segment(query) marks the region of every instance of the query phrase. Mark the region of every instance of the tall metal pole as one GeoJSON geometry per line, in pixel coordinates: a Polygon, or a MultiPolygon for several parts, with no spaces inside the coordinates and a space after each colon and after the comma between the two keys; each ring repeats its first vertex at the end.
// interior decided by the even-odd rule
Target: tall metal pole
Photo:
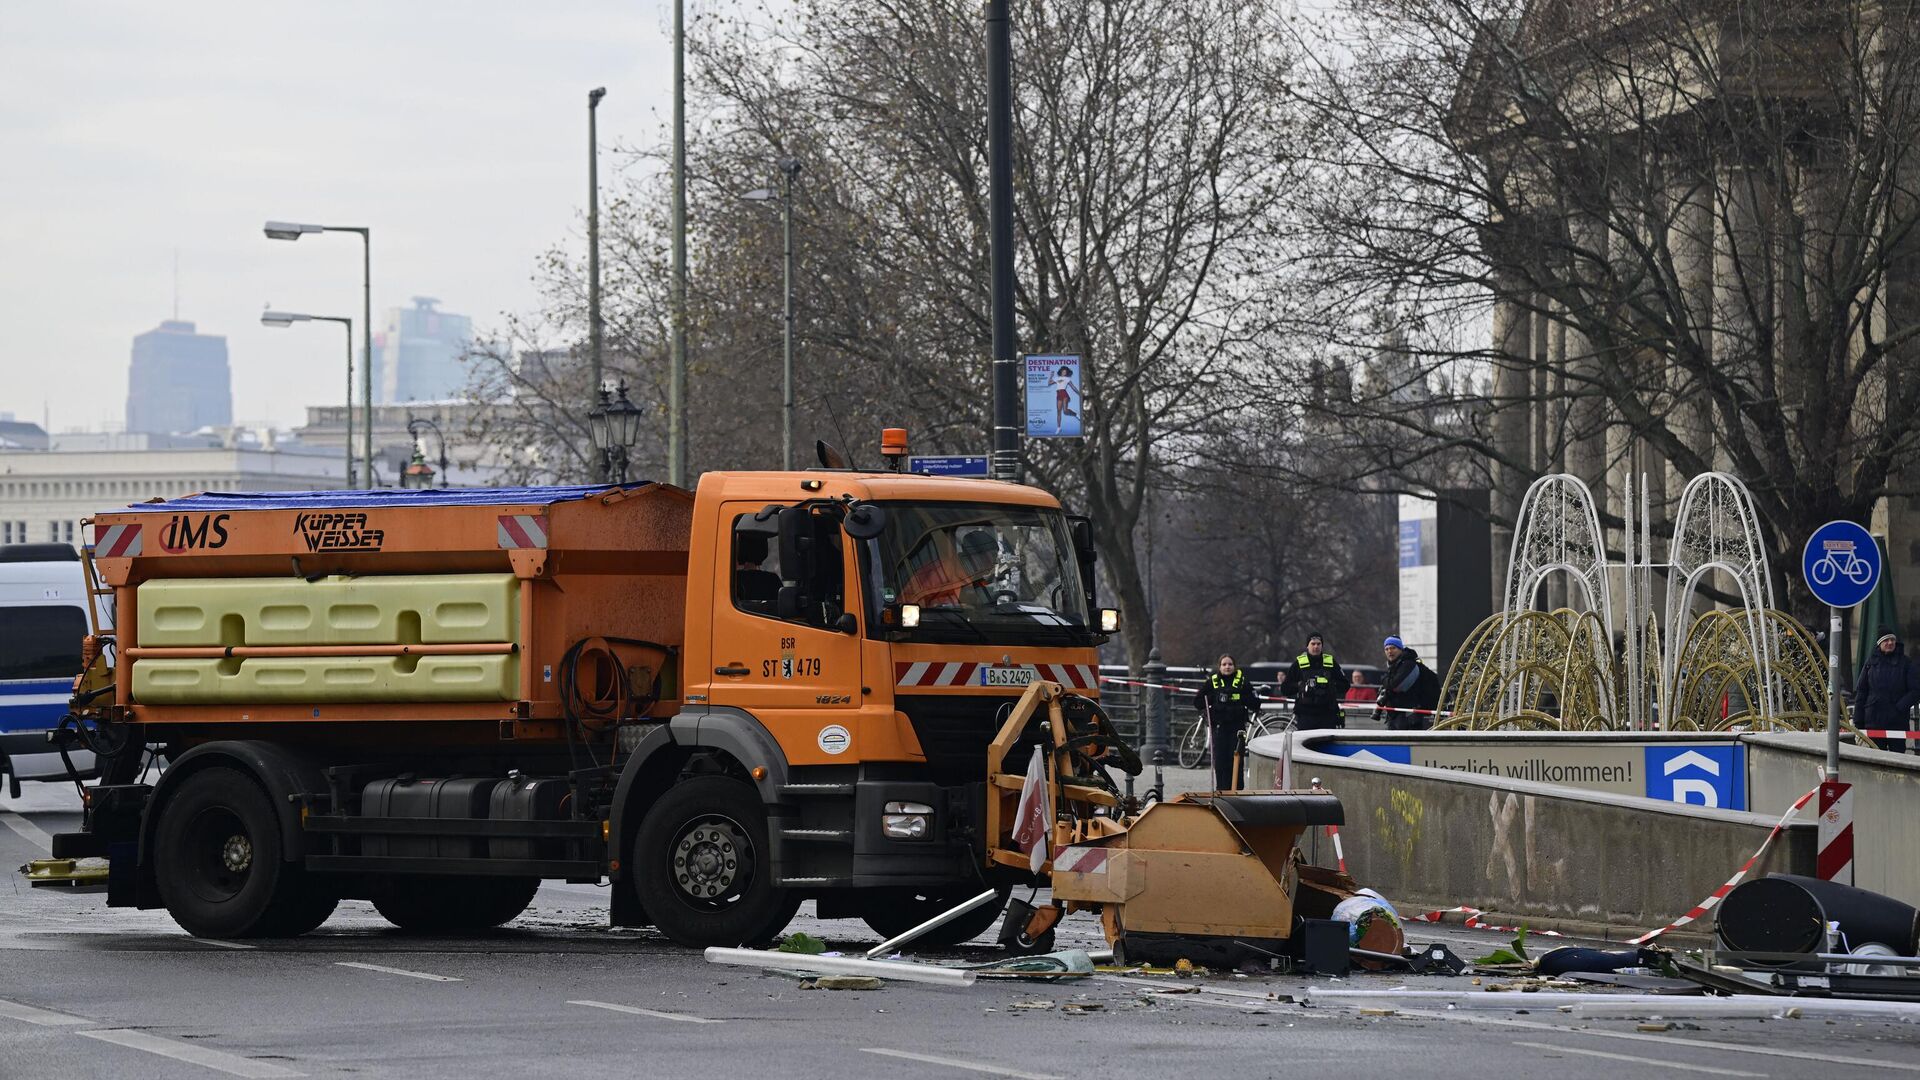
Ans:
{"type": "Polygon", "coordinates": [[[1836,780],[1839,774],[1841,713],[1842,714],[1840,641],[1843,627],[1843,613],[1841,609],[1830,606],[1829,651],[1829,694],[1826,769],[1827,780],[1836,780]]]}
{"type": "Polygon", "coordinates": [[[668,463],[669,483],[683,488],[687,486],[688,462],[686,399],[687,394],[686,331],[686,231],[684,53],[684,0],[674,0],[672,200],[671,354],[670,358],[668,463]]]}
{"type": "MultiPolygon", "coordinates": [[[[605,88],[595,88],[588,93],[589,133],[588,273],[589,279],[590,367],[589,403],[593,401],[603,381],[603,332],[599,254],[600,245],[599,234],[597,167],[597,105],[606,93],[605,88]]],[[[604,457],[596,481],[607,481],[604,457]]]]}
{"type": "Polygon", "coordinates": [[[799,168],[798,160],[789,158],[782,161],[783,183],[782,209],[783,213],[784,279],[783,315],[784,319],[783,354],[783,423],[782,468],[790,472],[794,467],[793,453],[794,439],[793,427],[795,403],[794,380],[794,340],[795,320],[793,300],[794,249],[792,224],[794,180],[799,168]]]}
{"type": "Polygon", "coordinates": [[[363,336],[365,363],[362,382],[363,424],[363,459],[368,489],[374,486],[374,422],[372,376],[373,366],[372,361],[370,228],[358,229],[363,241],[363,336]]]}
{"type": "Polygon", "coordinates": [[[353,328],[351,320],[344,320],[342,324],[345,332],[347,392],[345,402],[345,441],[346,487],[351,490],[356,486],[353,438],[354,351],[353,328]]]}
{"type": "Polygon", "coordinates": [[[1019,423],[1021,410],[1014,310],[1015,282],[1012,189],[1012,123],[1009,0],[989,0],[985,3],[989,161],[992,356],[992,473],[996,478],[1018,482],[1023,479],[1019,423]]]}

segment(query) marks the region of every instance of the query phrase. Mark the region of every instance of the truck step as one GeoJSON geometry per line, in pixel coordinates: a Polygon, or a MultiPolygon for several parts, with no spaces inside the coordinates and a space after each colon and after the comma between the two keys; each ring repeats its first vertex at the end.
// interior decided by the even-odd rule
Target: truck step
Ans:
{"type": "Polygon", "coordinates": [[[851,843],[853,839],[852,831],[848,829],[802,828],[781,829],[779,836],[785,839],[797,841],[832,843],[851,843]]]}
{"type": "Polygon", "coordinates": [[[850,783],[790,783],[781,786],[782,795],[801,797],[852,797],[855,792],[855,786],[850,783]]]}

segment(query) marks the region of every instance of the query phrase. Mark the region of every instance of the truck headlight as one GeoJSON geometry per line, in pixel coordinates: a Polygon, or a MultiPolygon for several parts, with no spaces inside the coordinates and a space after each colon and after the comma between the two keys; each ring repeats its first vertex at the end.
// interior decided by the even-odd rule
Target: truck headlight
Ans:
{"type": "Polygon", "coordinates": [[[1118,610],[1113,608],[1102,608],[1099,612],[1100,632],[1109,634],[1117,632],[1120,626],[1120,614],[1118,610]]]}
{"type": "Polygon", "coordinates": [[[901,604],[899,610],[899,619],[901,627],[910,629],[919,626],[921,611],[920,606],[916,604],[901,604]]]}
{"type": "Polygon", "coordinates": [[[894,801],[885,804],[883,810],[883,833],[886,837],[896,839],[924,839],[931,833],[932,807],[922,803],[894,801]]]}

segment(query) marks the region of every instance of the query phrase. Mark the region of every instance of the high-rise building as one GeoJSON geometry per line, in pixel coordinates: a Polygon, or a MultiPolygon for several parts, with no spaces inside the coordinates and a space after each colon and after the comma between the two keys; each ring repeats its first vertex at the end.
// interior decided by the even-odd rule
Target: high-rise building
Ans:
{"type": "Polygon", "coordinates": [[[193,322],[168,319],[151,331],[138,335],[133,341],[126,412],[127,432],[162,434],[193,432],[203,427],[222,427],[232,423],[231,382],[225,337],[197,333],[193,322]]]}
{"type": "Polygon", "coordinates": [[[375,334],[372,372],[377,403],[392,404],[414,401],[445,401],[459,397],[466,382],[466,372],[461,360],[472,339],[472,325],[470,317],[435,310],[439,300],[428,297],[413,297],[413,307],[388,309],[383,329],[375,334]]]}

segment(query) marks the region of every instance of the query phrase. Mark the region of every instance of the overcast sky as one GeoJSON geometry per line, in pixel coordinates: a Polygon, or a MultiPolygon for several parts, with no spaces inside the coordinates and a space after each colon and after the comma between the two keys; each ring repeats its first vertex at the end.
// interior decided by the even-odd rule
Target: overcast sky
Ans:
{"type": "Polygon", "coordinates": [[[55,430],[116,424],[123,418],[131,337],[172,316],[174,251],[179,253],[179,316],[228,339],[236,420],[299,424],[305,405],[337,402],[343,394],[343,339],[335,325],[267,329],[257,322],[261,307],[360,317],[360,243],[348,234],[269,242],[260,227],[267,218],[372,227],[375,329],[384,310],[423,294],[487,327],[535,300],[529,278],[539,253],[557,242],[579,242],[586,187],[585,91],[598,84],[609,88],[600,110],[603,186],[609,181],[611,144],[646,144],[664,122],[671,101],[670,9],[663,0],[399,0],[288,4],[199,0],[176,4],[118,2],[0,4],[0,397],[0,409],[39,422],[45,404],[55,430]]]}

